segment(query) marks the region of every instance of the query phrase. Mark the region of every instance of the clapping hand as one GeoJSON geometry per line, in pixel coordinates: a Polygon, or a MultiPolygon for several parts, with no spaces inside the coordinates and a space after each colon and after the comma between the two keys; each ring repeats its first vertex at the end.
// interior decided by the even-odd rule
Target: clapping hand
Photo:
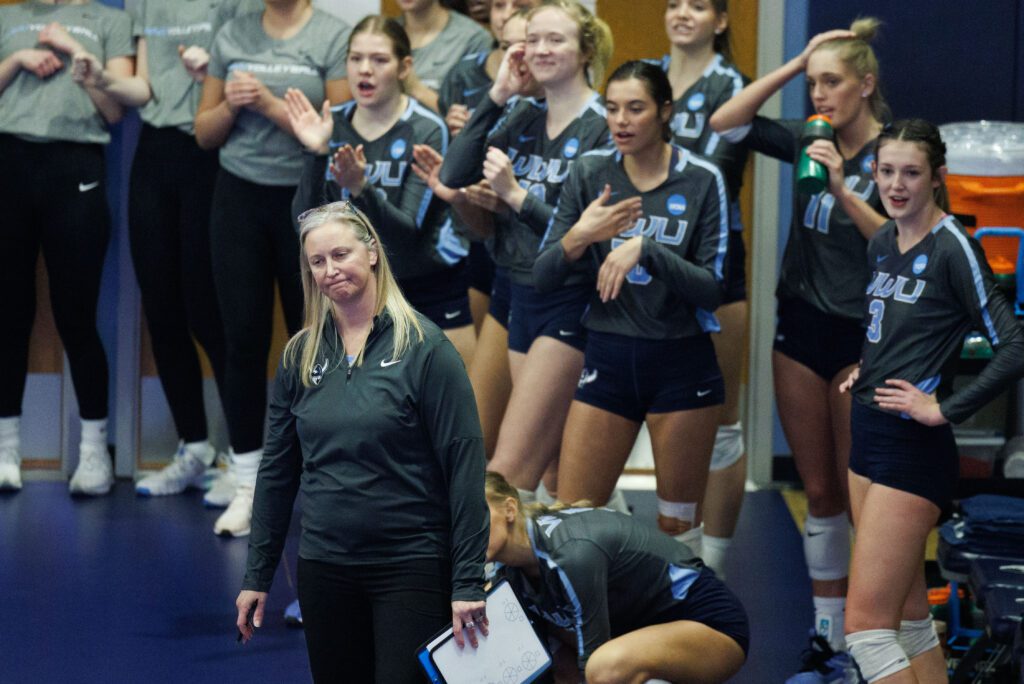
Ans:
{"type": "Polygon", "coordinates": [[[511,199],[512,194],[522,189],[517,182],[512,167],[511,160],[504,151],[496,147],[489,147],[483,165],[483,174],[493,190],[505,203],[512,204],[511,199]]]}
{"type": "Polygon", "coordinates": [[[331,104],[329,100],[325,100],[319,113],[314,107],[303,92],[295,88],[288,88],[284,97],[289,122],[295,136],[304,146],[309,151],[322,154],[326,153],[328,149],[328,142],[333,131],[333,117],[330,110],[331,104]]]}
{"type": "Polygon", "coordinates": [[[449,108],[448,113],[444,119],[449,129],[451,136],[454,137],[464,128],[470,117],[470,110],[466,105],[460,104],[452,104],[449,108]]]}
{"type": "Polygon", "coordinates": [[[363,146],[361,144],[354,148],[347,143],[335,152],[330,168],[332,175],[339,186],[348,190],[353,197],[358,197],[361,193],[366,182],[365,171],[367,164],[363,146]]]}
{"type": "Polygon", "coordinates": [[[439,179],[439,174],[443,161],[442,155],[436,150],[428,145],[422,144],[415,144],[413,148],[414,162],[411,169],[420,179],[424,181],[437,198],[447,203],[452,204],[460,199],[460,191],[443,184],[439,179]]]}

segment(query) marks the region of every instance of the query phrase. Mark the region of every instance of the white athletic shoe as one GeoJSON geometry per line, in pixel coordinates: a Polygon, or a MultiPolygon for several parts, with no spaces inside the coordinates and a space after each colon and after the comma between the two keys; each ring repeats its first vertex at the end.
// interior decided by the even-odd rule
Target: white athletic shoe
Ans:
{"type": "MultiPolygon", "coordinates": [[[[179,443],[179,447],[171,462],[160,471],[146,476],[136,483],[136,493],[141,496],[156,496],[180,494],[189,488],[204,488],[206,465],[202,456],[207,454],[196,454],[185,448],[184,443],[179,443]]],[[[207,445],[206,450],[212,452],[212,447],[207,445]]]]}
{"type": "Polygon", "coordinates": [[[217,459],[218,463],[223,463],[224,467],[210,467],[205,472],[205,482],[207,490],[203,498],[204,505],[213,508],[225,508],[230,504],[234,497],[237,486],[237,480],[230,463],[230,457],[226,454],[218,454],[217,459]]]}
{"type": "Polygon", "coordinates": [[[214,526],[214,533],[221,536],[243,537],[250,534],[254,492],[254,486],[241,484],[236,487],[234,496],[227,508],[219,517],[214,526]]]}
{"type": "Polygon", "coordinates": [[[16,491],[22,489],[22,483],[20,469],[20,464],[21,460],[17,447],[13,446],[0,447],[0,491],[7,490],[16,491]]]}
{"type": "Polygon", "coordinates": [[[105,446],[84,445],[80,446],[80,457],[78,465],[69,483],[69,490],[71,494],[95,496],[106,495],[110,490],[114,481],[110,456],[105,446]]]}

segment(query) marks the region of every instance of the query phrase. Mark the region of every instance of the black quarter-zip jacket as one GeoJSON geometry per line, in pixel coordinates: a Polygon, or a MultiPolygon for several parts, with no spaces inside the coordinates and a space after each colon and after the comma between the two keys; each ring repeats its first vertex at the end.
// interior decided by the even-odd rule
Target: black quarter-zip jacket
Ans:
{"type": "Polygon", "coordinates": [[[392,359],[393,325],[387,314],[376,317],[359,366],[349,366],[331,319],[322,331],[321,358],[311,374],[320,380],[312,387],[303,386],[297,362],[279,366],[269,407],[269,433],[257,480],[247,567],[243,588],[267,592],[282,552],[296,493],[302,491],[302,529],[299,554],[303,559],[339,564],[383,564],[414,558],[450,558],[452,567],[452,600],[483,600],[483,562],[489,536],[489,517],[484,495],[485,454],[474,397],[460,356],[438,327],[419,316],[426,338],[421,342],[413,335],[413,344],[400,358],[392,359]]]}

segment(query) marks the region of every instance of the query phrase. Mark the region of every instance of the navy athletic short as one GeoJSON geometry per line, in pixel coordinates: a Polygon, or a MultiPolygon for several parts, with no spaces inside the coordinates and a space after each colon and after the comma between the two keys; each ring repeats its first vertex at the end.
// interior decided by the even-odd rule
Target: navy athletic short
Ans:
{"type": "Polygon", "coordinates": [[[550,293],[540,294],[531,286],[522,285],[511,282],[508,347],[510,351],[526,353],[536,338],[543,336],[551,337],[582,351],[586,342],[586,331],[581,322],[592,292],[591,285],[562,288],[550,293]]]}
{"type": "Polygon", "coordinates": [[[851,414],[852,441],[849,468],[854,472],[874,482],[928,499],[943,511],[947,511],[954,495],[959,474],[959,457],[951,425],[926,426],[914,420],[869,407],[854,399],[851,414]]]}
{"type": "Polygon", "coordinates": [[[746,251],[743,236],[743,229],[738,202],[733,202],[730,206],[730,227],[728,235],[728,246],[725,291],[722,305],[747,300],[746,277],[746,251]]]}
{"type": "Polygon", "coordinates": [[[458,264],[439,273],[398,281],[403,293],[413,307],[442,329],[452,329],[472,325],[471,311],[469,306],[467,268],[464,260],[458,264]]]}
{"type": "Polygon", "coordinates": [[[794,299],[779,300],[777,328],[773,349],[809,368],[827,382],[831,382],[844,368],[859,362],[865,335],[865,330],[860,320],[842,318],[824,313],[802,300],[794,299]]]}
{"type": "Polygon", "coordinates": [[[710,336],[706,334],[671,340],[649,340],[601,332],[589,331],[583,369],[575,395],[576,400],[640,423],[648,413],[663,413],[701,408],[723,404],[725,396],[724,383],[710,336]]]}
{"type": "Polygon", "coordinates": [[[482,293],[489,294],[492,290],[495,273],[495,264],[484,242],[470,241],[468,260],[469,276],[469,287],[482,293]]]}
{"type": "Polygon", "coordinates": [[[695,580],[690,583],[683,600],[667,599],[670,606],[637,625],[622,625],[612,624],[612,636],[616,637],[642,627],[682,620],[694,621],[703,624],[732,638],[739,644],[745,655],[749,650],[750,633],[748,618],[744,608],[732,591],[707,568],[702,568],[695,580]]]}
{"type": "Polygon", "coordinates": [[[490,292],[490,300],[488,314],[507,330],[509,326],[511,280],[506,269],[495,267],[492,288],[490,292]]]}

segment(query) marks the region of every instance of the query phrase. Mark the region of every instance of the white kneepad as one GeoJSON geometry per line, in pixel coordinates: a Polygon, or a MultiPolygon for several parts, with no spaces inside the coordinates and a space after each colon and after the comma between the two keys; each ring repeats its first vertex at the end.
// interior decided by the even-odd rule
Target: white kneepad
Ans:
{"type": "Polygon", "coordinates": [[[910,621],[906,620],[901,621],[898,636],[899,643],[908,658],[912,659],[919,655],[939,646],[939,641],[932,618],[910,621]]]}
{"type": "Polygon", "coordinates": [[[742,456],[744,452],[743,429],[741,421],[730,425],[720,425],[717,431],[710,464],[710,471],[722,470],[736,463],[742,456]]]}
{"type": "Polygon", "coordinates": [[[864,679],[870,684],[910,667],[909,659],[901,647],[898,638],[898,631],[890,629],[876,629],[851,633],[846,636],[847,647],[858,666],[864,679]]]}
{"type": "Polygon", "coordinates": [[[849,525],[846,515],[844,513],[825,518],[807,515],[803,539],[805,556],[810,577],[814,580],[837,580],[847,577],[850,557],[849,525]]]}

